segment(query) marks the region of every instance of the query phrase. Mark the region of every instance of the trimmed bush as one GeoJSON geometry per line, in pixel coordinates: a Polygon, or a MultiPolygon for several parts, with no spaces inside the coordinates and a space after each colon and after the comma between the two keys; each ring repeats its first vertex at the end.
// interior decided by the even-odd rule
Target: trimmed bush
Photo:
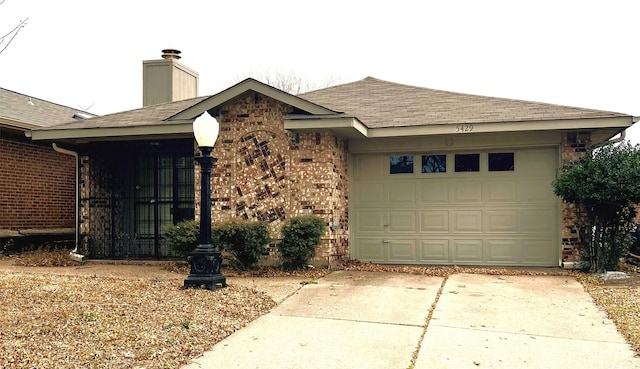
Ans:
{"type": "Polygon", "coordinates": [[[284,261],[283,266],[286,269],[300,269],[306,266],[311,258],[315,255],[316,247],[320,244],[322,235],[325,233],[327,226],[324,220],[317,216],[300,216],[290,218],[285,224],[282,229],[282,239],[278,246],[280,254],[284,261]]]}
{"type": "Polygon", "coordinates": [[[231,221],[215,226],[212,230],[212,236],[214,243],[219,245],[225,250],[231,253],[235,257],[239,268],[243,270],[252,269],[259,260],[265,247],[271,240],[266,223],[260,222],[249,222],[231,221]]]}
{"type": "Polygon", "coordinates": [[[192,220],[187,221],[183,221],[173,225],[164,226],[162,230],[162,235],[167,239],[171,249],[180,255],[185,257],[198,246],[199,222],[192,220]]]}

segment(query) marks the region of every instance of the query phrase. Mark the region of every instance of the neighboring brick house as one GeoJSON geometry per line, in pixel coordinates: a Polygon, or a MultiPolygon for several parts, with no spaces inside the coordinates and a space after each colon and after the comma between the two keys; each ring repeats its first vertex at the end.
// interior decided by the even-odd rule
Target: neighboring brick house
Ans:
{"type": "Polygon", "coordinates": [[[0,88],[0,251],[12,244],[38,244],[40,240],[74,240],[75,229],[76,189],[76,163],[74,157],[63,153],[64,149],[59,148],[57,153],[50,142],[35,142],[25,136],[34,128],[46,127],[95,115],[89,113],[36,98],[5,89],[0,88]]]}
{"type": "MultiPolygon", "coordinates": [[[[212,222],[233,219],[268,221],[276,237],[284,220],[299,214],[317,214],[330,225],[317,260],[346,257],[379,263],[483,265],[553,266],[569,254],[576,235],[572,233],[572,215],[554,194],[551,185],[563,163],[583,153],[590,143],[604,142],[632,125],[637,119],[625,114],[531,102],[454,93],[398,84],[370,78],[295,96],[249,78],[215,95],[161,103],[125,112],[34,130],[32,139],[59,142],[74,146],[81,160],[81,249],[93,258],[167,257],[172,255],[160,234],[162,225],[198,216],[198,172],[191,160],[196,151],[191,122],[206,110],[220,121],[221,131],[212,154],[219,159],[212,173],[212,222]]],[[[152,78],[167,78],[170,82],[155,84],[176,88],[175,81],[190,80],[179,97],[196,96],[197,75],[179,64],[175,56],[166,55],[164,60],[144,62],[146,66],[167,67],[165,77],[160,72],[152,78]]]]}

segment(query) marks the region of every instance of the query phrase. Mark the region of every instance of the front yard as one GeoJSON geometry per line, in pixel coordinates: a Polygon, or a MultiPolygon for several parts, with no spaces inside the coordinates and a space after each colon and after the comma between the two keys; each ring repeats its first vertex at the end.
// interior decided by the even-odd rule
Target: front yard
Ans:
{"type": "MultiPolygon", "coordinates": [[[[159,265],[80,265],[52,268],[24,267],[15,265],[15,258],[0,258],[0,297],[3,306],[0,315],[0,367],[7,368],[178,368],[232,333],[266,312],[276,304],[266,288],[258,288],[261,280],[267,281],[273,278],[251,276],[237,279],[225,288],[214,293],[204,290],[180,290],[186,275],[165,270],[159,265]]],[[[597,303],[605,309],[637,352],[640,352],[640,287],[629,283],[622,285],[602,285],[594,277],[577,276],[597,303]]],[[[385,270],[409,273],[443,275],[459,272],[470,272],[496,274],[542,274],[567,273],[558,269],[527,270],[509,269],[485,269],[446,267],[385,267],[368,264],[350,263],[345,268],[364,270],[385,270]]],[[[287,281],[289,289],[320,276],[324,273],[316,270],[287,281]]]]}
{"type": "Polygon", "coordinates": [[[0,297],[3,307],[0,316],[0,340],[3,344],[0,350],[0,368],[177,368],[254,319],[268,311],[276,303],[264,293],[245,287],[231,286],[214,293],[204,290],[180,290],[183,278],[169,279],[108,277],[110,276],[64,275],[33,272],[19,273],[0,270],[0,297]]]}

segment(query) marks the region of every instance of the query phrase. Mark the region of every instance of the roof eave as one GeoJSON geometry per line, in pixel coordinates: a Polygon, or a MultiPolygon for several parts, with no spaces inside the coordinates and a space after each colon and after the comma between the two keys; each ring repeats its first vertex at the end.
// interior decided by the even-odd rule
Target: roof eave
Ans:
{"type": "Polygon", "coordinates": [[[158,138],[181,137],[193,136],[193,128],[192,121],[185,120],[177,124],[163,124],[139,126],[121,127],[85,128],[65,129],[31,130],[31,136],[33,140],[69,141],[78,143],[96,141],[121,140],[156,139],[158,138]]]}
{"type": "Polygon", "coordinates": [[[368,128],[360,121],[356,117],[348,116],[336,117],[335,115],[331,116],[302,116],[290,115],[285,117],[284,122],[284,129],[296,132],[315,132],[325,130],[331,131],[340,137],[349,138],[363,138],[368,136],[368,128]]]}
{"type": "Polygon", "coordinates": [[[622,130],[630,127],[633,123],[631,117],[623,117],[579,119],[566,119],[535,121],[488,122],[476,123],[443,124],[416,126],[373,128],[368,129],[367,138],[412,136],[419,135],[463,134],[480,133],[511,132],[536,131],[565,130],[584,130],[608,128],[619,128],[622,130]]]}
{"type": "Polygon", "coordinates": [[[19,130],[23,131],[32,129],[36,128],[40,128],[40,126],[33,124],[17,121],[10,119],[0,117],[0,126],[4,126],[15,130],[19,130]]]}

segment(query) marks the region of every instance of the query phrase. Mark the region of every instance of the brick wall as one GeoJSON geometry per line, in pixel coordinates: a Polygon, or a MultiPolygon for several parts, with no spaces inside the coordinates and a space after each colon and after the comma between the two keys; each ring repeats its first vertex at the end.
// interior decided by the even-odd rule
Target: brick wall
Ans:
{"type": "Polygon", "coordinates": [[[36,229],[73,228],[75,219],[75,163],[73,157],[55,152],[49,144],[36,144],[25,138],[0,131],[0,229],[16,230],[21,229],[36,229]]]}
{"type": "MultiPolygon", "coordinates": [[[[579,220],[581,216],[581,210],[574,205],[563,201],[562,204],[562,250],[562,261],[576,261],[580,260],[580,253],[581,249],[578,228],[579,220]]],[[[562,166],[565,167],[578,160],[586,153],[587,149],[591,144],[590,134],[583,132],[568,132],[562,134],[561,158],[562,166]]]]}
{"type": "MultiPolygon", "coordinates": [[[[297,215],[314,214],[324,218],[330,228],[316,257],[322,261],[330,257],[342,257],[348,253],[347,170],[348,156],[345,142],[329,133],[292,134],[284,130],[284,116],[291,111],[291,107],[283,103],[253,92],[222,107],[218,119],[221,125],[220,134],[213,153],[218,161],[212,172],[212,223],[233,219],[268,221],[272,237],[279,238],[281,228],[287,218],[297,215]]],[[[200,213],[199,194],[199,168],[196,166],[196,214],[200,213]]]]}

